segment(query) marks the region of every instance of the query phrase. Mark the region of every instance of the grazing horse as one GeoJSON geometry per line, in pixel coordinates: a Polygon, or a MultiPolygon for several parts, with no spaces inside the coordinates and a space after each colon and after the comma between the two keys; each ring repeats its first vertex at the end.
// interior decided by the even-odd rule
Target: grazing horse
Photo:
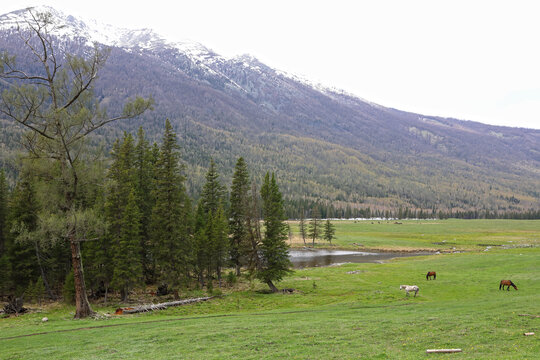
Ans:
{"type": "Polygon", "coordinates": [[[436,272],[434,271],[429,271],[426,276],[426,280],[429,280],[432,276],[435,281],[436,277],[436,272]]]}
{"type": "Polygon", "coordinates": [[[511,285],[515,290],[518,290],[517,286],[510,280],[501,280],[499,288],[499,290],[504,290],[504,286],[508,286],[507,287],[508,292],[511,285]]]}
{"type": "Polygon", "coordinates": [[[409,296],[409,292],[413,291],[415,292],[415,296],[414,294],[415,298],[419,290],[419,287],[415,285],[401,285],[400,288],[400,290],[405,290],[406,294],[406,296],[409,296]]]}

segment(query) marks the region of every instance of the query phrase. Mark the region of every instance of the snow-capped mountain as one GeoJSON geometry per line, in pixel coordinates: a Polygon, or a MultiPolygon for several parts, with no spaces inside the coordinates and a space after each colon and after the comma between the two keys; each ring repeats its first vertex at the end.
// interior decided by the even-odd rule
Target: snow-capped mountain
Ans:
{"type": "Polygon", "coordinates": [[[212,52],[201,44],[192,41],[176,42],[170,42],[152,30],[147,28],[131,30],[131,29],[120,28],[94,20],[84,20],[64,13],[48,6],[40,6],[32,8],[30,12],[26,9],[19,10],[0,16],[0,29],[15,29],[19,27],[23,28],[27,27],[28,22],[32,22],[32,16],[39,16],[44,14],[48,14],[55,25],[52,29],[51,34],[63,39],[84,39],[89,47],[95,42],[100,44],[127,49],[153,49],[161,47],[175,48],[191,56],[195,59],[200,60],[207,59],[212,52]]]}
{"type": "MultiPolygon", "coordinates": [[[[540,131],[497,127],[471,122],[408,113],[376,105],[351,94],[317,84],[303,78],[274,69],[250,55],[226,58],[200,44],[190,41],[171,41],[148,29],[130,30],[79,19],[47,7],[34,8],[34,13],[48,12],[56,26],[52,33],[67,50],[71,46],[76,52],[96,42],[111,47],[111,54],[96,83],[95,94],[110,113],[121,112],[121,104],[134,95],[153,96],[156,100],[155,111],[146,114],[137,122],[114,125],[129,130],[144,123],[150,136],[159,137],[162,121],[167,117],[181,132],[185,146],[184,155],[186,163],[202,167],[201,158],[212,157],[229,169],[234,167],[230,162],[243,155],[261,172],[273,169],[281,171],[289,193],[311,198],[346,202],[350,204],[398,204],[431,208],[441,201],[465,208],[483,206],[490,208],[507,201],[507,194],[514,194],[521,199],[520,206],[536,207],[539,203],[540,131]],[[485,191],[498,187],[497,192],[485,191]],[[472,183],[462,179],[476,179],[472,183]]],[[[6,50],[29,67],[35,66],[15,32],[32,18],[26,9],[0,16],[0,52],[6,50]]]]}
{"type": "MultiPolygon", "coordinates": [[[[285,78],[312,88],[323,93],[333,96],[337,94],[365,101],[352,94],[311,81],[304,77],[279,70],[273,69],[261,63],[253,55],[245,54],[230,58],[223,57],[199,43],[190,40],[178,41],[171,41],[158,34],[151,29],[130,29],[120,28],[91,19],[83,19],[68,15],[54,8],[47,6],[40,6],[32,8],[31,12],[26,9],[19,10],[0,16],[0,29],[9,30],[14,30],[19,27],[24,28],[32,21],[32,16],[39,16],[39,14],[48,14],[55,25],[51,33],[64,41],[71,39],[85,42],[89,47],[96,43],[108,46],[121,48],[131,52],[144,52],[163,53],[167,52],[184,65],[187,59],[192,69],[197,68],[206,72],[205,76],[222,78],[229,86],[248,94],[253,90],[251,84],[241,84],[235,81],[230,75],[229,67],[233,65],[258,75],[264,74],[268,76],[285,78]]],[[[196,70],[191,73],[202,75],[196,70]]]]}

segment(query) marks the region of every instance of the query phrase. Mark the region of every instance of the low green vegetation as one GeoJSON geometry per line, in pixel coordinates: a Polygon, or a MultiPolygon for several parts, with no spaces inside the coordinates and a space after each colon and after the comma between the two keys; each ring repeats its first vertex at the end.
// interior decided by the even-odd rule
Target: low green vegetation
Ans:
{"type": "MultiPolygon", "coordinates": [[[[222,289],[224,296],[202,303],[144,314],[103,317],[98,319],[72,320],[73,307],[52,304],[22,316],[0,320],[0,359],[41,359],[45,358],[110,359],[147,358],[150,353],[153,359],[187,358],[192,359],[272,358],[325,359],[364,358],[418,359],[424,357],[426,348],[460,348],[464,351],[450,356],[457,359],[534,359],[540,351],[538,337],[540,318],[521,314],[540,315],[539,263],[539,222],[511,221],[443,221],[440,230],[432,230],[437,222],[405,222],[401,225],[388,224],[379,231],[369,229],[371,222],[336,222],[336,244],[370,242],[382,248],[391,247],[402,238],[410,248],[442,239],[444,233],[464,248],[478,248],[477,244],[486,241],[509,244],[511,248],[493,246],[486,251],[474,251],[395,259],[381,264],[366,263],[297,270],[278,284],[278,288],[295,288],[294,293],[268,293],[266,285],[256,281],[250,282],[243,274],[236,284],[222,289]],[[407,297],[398,287],[402,284],[417,285],[421,288],[417,297],[407,297]],[[511,279],[520,290],[499,291],[500,279],[511,279]],[[426,272],[437,271],[437,280],[426,281],[426,272]],[[524,336],[524,332],[536,332],[534,336],[524,336]],[[45,316],[49,318],[48,323],[40,320],[45,316]],[[392,226],[396,229],[392,238],[392,226]]],[[[94,309],[101,313],[113,313],[117,303],[104,308],[94,303],[94,309]]],[[[194,292],[185,296],[202,295],[194,292]]]]}

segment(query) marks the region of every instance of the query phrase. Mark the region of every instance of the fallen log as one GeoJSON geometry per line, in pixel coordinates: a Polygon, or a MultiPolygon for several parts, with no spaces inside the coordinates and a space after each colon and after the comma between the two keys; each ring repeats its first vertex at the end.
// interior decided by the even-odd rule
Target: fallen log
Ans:
{"type": "Polygon", "coordinates": [[[526,336],[531,336],[536,334],[533,332],[528,332],[523,334],[526,336]]]}
{"type": "Polygon", "coordinates": [[[428,349],[427,348],[426,353],[453,353],[460,352],[463,350],[459,349],[428,349]]]}
{"type": "Polygon", "coordinates": [[[213,296],[211,297],[204,297],[187,299],[169,302],[154,304],[150,304],[133,307],[120,308],[116,310],[115,314],[119,315],[124,314],[132,314],[136,313],[167,309],[168,307],[179,306],[199,302],[206,301],[210,299],[215,298],[213,296]]]}

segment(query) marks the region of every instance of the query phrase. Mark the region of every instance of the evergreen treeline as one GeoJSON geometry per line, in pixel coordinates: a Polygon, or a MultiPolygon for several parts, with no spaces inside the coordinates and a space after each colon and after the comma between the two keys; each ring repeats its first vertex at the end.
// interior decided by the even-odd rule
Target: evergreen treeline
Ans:
{"type": "Polygon", "coordinates": [[[302,199],[289,199],[285,204],[285,211],[287,219],[293,219],[312,218],[316,216],[323,219],[350,219],[361,218],[368,219],[372,218],[395,219],[432,219],[436,218],[441,219],[455,218],[462,219],[520,219],[525,220],[540,219],[540,210],[531,209],[520,211],[491,211],[487,209],[465,211],[461,210],[446,211],[435,208],[427,209],[414,209],[406,207],[400,207],[397,209],[377,209],[354,207],[349,205],[337,206],[331,203],[323,201],[317,201],[302,199]]]}
{"type": "MultiPolygon", "coordinates": [[[[210,160],[201,194],[196,205],[187,194],[185,185],[186,179],[175,132],[167,119],[161,145],[150,145],[141,127],[135,137],[128,133],[114,143],[108,170],[102,162],[85,171],[86,180],[76,201],[80,214],[78,218],[81,242],[85,281],[90,297],[107,299],[112,291],[125,301],[133,290],[151,285],[162,293],[171,291],[177,297],[183,289],[222,286],[225,268],[232,268],[227,278],[231,282],[244,269],[268,285],[273,292],[277,290],[274,284],[290,271],[286,241],[287,232],[283,202],[274,174],[267,173],[260,191],[251,179],[244,158],[239,158],[235,167],[230,194],[220,179],[214,161],[210,160]]],[[[49,202],[55,201],[54,187],[50,187],[50,176],[56,174],[48,162],[25,162],[18,181],[11,192],[8,187],[4,171],[0,169],[0,296],[14,295],[40,299],[46,296],[54,300],[62,295],[67,302],[72,301],[74,281],[68,244],[62,231],[61,219],[50,214],[49,202]]]]}

